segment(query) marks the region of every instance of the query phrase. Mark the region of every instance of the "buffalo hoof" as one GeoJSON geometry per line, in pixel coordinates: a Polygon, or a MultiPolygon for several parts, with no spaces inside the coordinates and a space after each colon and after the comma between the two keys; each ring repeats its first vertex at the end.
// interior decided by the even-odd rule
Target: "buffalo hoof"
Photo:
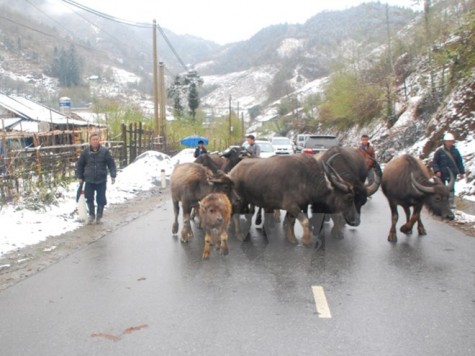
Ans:
{"type": "Polygon", "coordinates": [[[209,252],[207,253],[203,253],[202,258],[204,260],[209,259],[209,252]]]}
{"type": "Polygon", "coordinates": [[[421,235],[427,235],[427,233],[424,227],[418,227],[418,234],[421,235]]]}
{"type": "Polygon", "coordinates": [[[389,242],[393,242],[393,243],[397,242],[397,235],[394,233],[390,233],[388,236],[388,240],[389,242]]]}
{"type": "Polygon", "coordinates": [[[221,255],[224,255],[225,256],[229,254],[229,251],[227,246],[223,248],[222,246],[220,250],[221,255]]]}
{"type": "Polygon", "coordinates": [[[181,242],[186,243],[190,241],[193,237],[193,234],[190,232],[183,232],[182,230],[181,240],[180,238],[181,242]]]}
{"type": "Polygon", "coordinates": [[[311,247],[312,245],[312,240],[310,239],[306,239],[308,240],[303,239],[302,241],[303,245],[307,247],[311,247]]]}
{"type": "Polygon", "coordinates": [[[245,237],[242,233],[238,233],[237,232],[236,237],[237,240],[242,242],[245,241],[245,237]]]}
{"type": "Polygon", "coordinates": [[[258,215],[256,216],[255,225],[260,225],[262,222],[262,216],[260,215],[258,215]]]}
{"type": "Polygon", "coordinates": [[[178,223],[174,223],[172,227],[172,234],[175,235],[178,233],[178,227],[179,229],[178,223]]]}
{"type": "Polygon", "coordinates": [[[406,225],[402,225],[400,229],[401,232],[407,234],[412,234],[412,228],[407,227],[406,225]]]}
{"type": "Polygon", "coordinates": [[[324,250],[325,248],[325,242],[324,238],[325,237],[321,238],[318,236],[316,240],[315,247],[313,247],[317,250],[321,250],[319,249],[324,250]]]}
{"type": "Polygon", "coordinates": [[[290,243],[294,245],[297,245],[298,244],[298,240],[294,237],[288,237],[289,244],[290,243]]]}
{"type": "Polygon", "coordinates": [[[339,240],[345,239],[344,238],[344,232],[340,230],[338,230],[332,229],[331,232],[332,238],[339,240]]]}

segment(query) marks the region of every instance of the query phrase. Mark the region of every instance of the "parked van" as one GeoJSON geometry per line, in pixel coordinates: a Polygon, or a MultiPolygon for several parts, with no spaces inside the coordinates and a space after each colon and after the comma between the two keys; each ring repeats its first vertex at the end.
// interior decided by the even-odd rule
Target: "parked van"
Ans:
{"type": "Polygon", "coordinates": [[[338,138],[334,135],[309,135],[305,141],[303,147],[302,152],[311,154],[315,154],[324,151],[328,150],[330,147],[339,145],[338,138]]]}
{"type": "Polygon", "coordinates": [[[301,152],[303,148],[305,142],[310,135],[311,137],[311,134],[298,134],[296,138],[296,143],[295,141],[296,146],[296,150],[297,152],[301,152]]]}

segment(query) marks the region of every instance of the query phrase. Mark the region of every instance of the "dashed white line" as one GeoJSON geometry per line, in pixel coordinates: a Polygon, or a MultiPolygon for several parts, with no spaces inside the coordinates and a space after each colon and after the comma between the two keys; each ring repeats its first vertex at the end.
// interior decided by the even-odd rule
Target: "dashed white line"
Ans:
{"type": "Polygon", "coordinates": [[[331,314],[330,311],[324,291],[323,287],[319,286],[312,286],[312,290],[316,306],[316,308],[319,318],[331,318],[331,314]]]}

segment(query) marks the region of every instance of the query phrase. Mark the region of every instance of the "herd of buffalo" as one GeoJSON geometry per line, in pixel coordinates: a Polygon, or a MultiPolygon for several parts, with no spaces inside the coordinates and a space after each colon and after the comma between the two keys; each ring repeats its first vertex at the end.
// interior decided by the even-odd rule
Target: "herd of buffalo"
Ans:
{"type": "MultiPolygon", "coordinates": [[[[335,146],[322,153],[315,155],[300,153],[288,156],[275,156],[267,158],[248,157],[240,148],[232,148],[220,154],[216,153],[202,155],[193,163],[184,163],[176,165],[170,179],[174,213],[173,234],[177,235],[179,227],[178,219],[181,202],[183,214],[183,226],[180,238],[181,242],[187,242],[194,236],[190,223],[196,211],[199,215],[199,223],[205,234],[205,244],[203,258],[209,258],[210,245],[215,245],[223,255],[228,253],[228,230],[232,231],[237,239],[243,241],[249,236],[250,218],[247,225],[247,233],[243,233],[239,218],[242,213],[249,217],[257,207],[258,212],[274,213],[274,219],[265,219],[263,233],[268,225],[274,223],[276,218],[280,218],[280,210],[286,210],[284,225],[286,236],[291,243],[297,243],[294,228],[296,218],[303,228],[302,242],[307,246],[312,245],[312,231],[318,235],[326,213],[331,215],[333,220],[332,237],[343,238],[343,225],[359,226],[361,207],[366,203],[367,199],[381,187],[388,201],[392,215],[388,241],[397,242],[396,226],[398,215],[397,205],[402,206],[406,215],[406,222],[399,230],[404,233],[410,233],[415,223],[420,235],[426,234],[420,215],[423,205],[432,213],[447,219],[454,219],[449,203],[449,193],[455,181],[453,176],[446,187],[438,177],[432,175],[420,159],[406,154],[394,158],[387,163],[382,174],[369,174],[363,156],[356,148],[335,146]]],[[[259,214],[255,223],[261,219],[259,214]]]]}

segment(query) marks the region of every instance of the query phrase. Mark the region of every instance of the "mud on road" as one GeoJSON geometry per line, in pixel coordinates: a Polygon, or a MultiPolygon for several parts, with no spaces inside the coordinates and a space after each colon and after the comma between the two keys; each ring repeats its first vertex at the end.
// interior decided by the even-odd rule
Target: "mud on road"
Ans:
{"type": "MultiPolygon", "coordinates": [[[[0,257],[0,291],[5,289],[54,264],[84,247],[100,239],[108,234],[138,218],[142,215],[161,207],[170,197],[169,190],[162,191],[157,189],[142,193],[133,199],[124,204],[107,206],[104,215],[104,222],[99,225],[86,225],[82,227],[55,237],[51,237],[44,241],[6,254],[0,257]]],[[[469,236],[475,237],[475,223],[447,222],[469,236]]]]}
{"type": "Polygon", "coordinates": [[[103,223],[98,225],[85,225],[77,229],[57,236],[51,237],[37,244],[25,247],[0,256],[0,291],[5,289],[54,264],[84,247],[100,239],[108,234],[138,218],[142,215],[155,209],[160,208],[169,197],[169,190],[162,191],[158,188],[153,190],[141,193],[136,197],[123,204],[117,205],[109,205],[105,208],[103,223]]]}

